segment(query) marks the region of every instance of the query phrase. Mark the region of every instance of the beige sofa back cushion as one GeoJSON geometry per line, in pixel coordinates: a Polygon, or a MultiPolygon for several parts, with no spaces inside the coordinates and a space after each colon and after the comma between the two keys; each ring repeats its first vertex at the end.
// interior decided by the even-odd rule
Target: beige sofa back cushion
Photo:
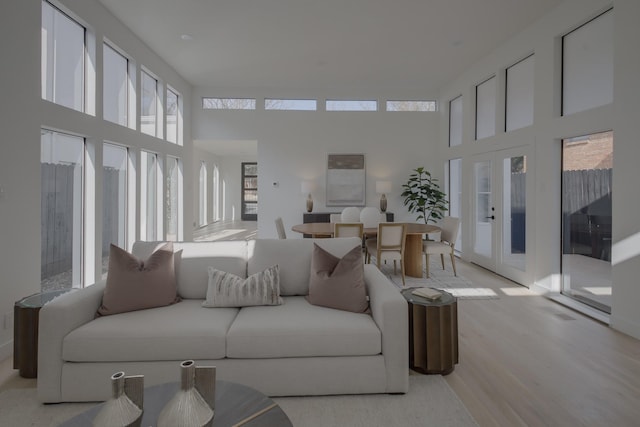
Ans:
{"type": "MultiPolygon", "coordinates": [[[[247,241],[219,241],[217,242],[175,242],[174,247],[176,263],[176,272],[178,295],[188,299],[205,299],[208,286],[208,266],[245,278],[247,277],[247,241]]],[[[133,254],[140,258],[145,259],[158,247],[164,242],[135,242],[133,248],[133,254]]]]}
{"type": "Polygon", "coordinates": [[[248,252],[247,275],[254,274],[278,263],[280,272],[280,294],[283,296],[308,295],[312,252],[314,242],[334,256],[341,258],[356,246],[361,245],[361,239],[353,237],[353,238],[307,239],[259,239],[248,242],[248,252]]]}

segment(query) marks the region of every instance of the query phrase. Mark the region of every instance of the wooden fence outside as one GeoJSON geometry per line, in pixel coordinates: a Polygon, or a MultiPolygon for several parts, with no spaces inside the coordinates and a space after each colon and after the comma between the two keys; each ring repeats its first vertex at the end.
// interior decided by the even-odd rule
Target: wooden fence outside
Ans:
{"type": "MultiPolygon", "coordinates": [[[[41,164],[41,278],[45,279],[58,274],[70,271],[72,267],[73,253],[73,238],[74,228],[73,217],[75,185],[74,175],[78,166],[59,164],[41,164]]],[[[103,203],[103,251],[108,251],[110,242],[118,242],[119,199],[120,201],[119,170],[106,167],[103,171],[104,186],[102,195],[107,202],[103,203]]]]}

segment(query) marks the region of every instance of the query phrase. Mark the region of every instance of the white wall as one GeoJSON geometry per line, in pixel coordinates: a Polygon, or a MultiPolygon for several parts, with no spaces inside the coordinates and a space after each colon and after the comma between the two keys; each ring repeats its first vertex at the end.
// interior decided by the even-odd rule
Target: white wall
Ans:
{"type": "Polygon", "coordinates": [[[640,200],[638,186],[640,171],[640,144],[638,140],[640,109],[640,87],[638,83],[640,76],[640,52],[637,45],[640,38],[640,27],[637,22],[640,12],[640,3],[636,0],[615,0],[615,29],[614,36],[615,47],[614,58],[614,157],[613,206],[613,245],[612,255],[614,288],[612,300],[613,311],[611,317],[611,326],[640,339],[640,288],[638,279],[640,275],[640,200]]]}
{"type": "MultiPolygon", "coordinates": [[[[96,88],[95,116],[74,111],[42,100],[40,89],[40,56],[41,0],[2,2],[0,17],[1,52],[4,59],[0,72],[0,84],[7,101],[2,103],[0,121],[3,136],[0,148],[0,185],[4,190],[0,203],[0,273],[0,360],[10,353],[13,330],[4,328],[4,314],[12,314],[14,301],[40,290],[40,131],[42,127],[80,135],[86,138],[90,159],[86,168],[91,169],[91,163],[100,166],[95,169],[95,181],[89,181],[86,193],[89,201],[94,197],[96,202],[87,207],[90,220],[95,215],[95,221],[87,221],[86,252],[96,263],[100,262],[102,195],[101,169],[103,141],[111,141],[129,146],[134,154],[143,149],[183,159],[184,178],[191,177],[191,140],[189,118],[191,103],[191,87],[171,68],[152,52],[96,0],[65,0],[58,4],[88,27],[90,36],[96,39],[96,88]],[[184,148],[102,120],[102,42],[105,36],[137,61],[138,70],[141,64],[153,71],[164,84],[170,84],[184,99],[183,112],[187,124],[184,128],[184,148]]],[[[191,239],[190,219],[193,215],[191,209],[193,196],[190,190],[190,179],[185,179],[184,238],[191,239]]],[[[92,283],[101,272],[88,268],[86,283],[92,283]]]]}
{"type": "MultiPolygon", "coordinates": [[[[195,88],[194,93],[193,118],[193,139],[258,140],[259,200],[258,235],[262,238],[277,238],[274,219],[282,216],[288,236],[301,238],[290,230],[291,226],[302,223],[306,196],[301,193],[301,180],[311,179],[316,183],[317,189],[313,192],[314,212],[340,212],[342,207],[327,207],[325,203],[325,188],[327,153],[364,153],[366,166],[366,205],[379,207],[379,197],[375,192],[375,180],[392,180],[393,190],[388,196],[388,212],[394,212],[398,220],[412,218],[401,203],[401,185],[407,180],[412,169],[423,165],[442,180],[443,166],[436,151],[438,114],[425,112],[316,112],[269,111],[258,109],[254,111],[201,110],[200,98],[204,96],[224,96],[212,88],[195,88]]],[[[286,97],[286,94],[266,93],[247,91],[246,96],[286,97]]],[[[333,95],[324,91],[296,96],[323,99],[333,95]]],[[[373,91],[360,95],[364,100],[381,95],[373,91]]],[[[241,97],[246,95],[236,92],[232,96],[241,97]]]]}
{"type": "Polygon", "coordinates": [[[637,285],[637,278],[640,274],[638,259],[640,243],[637,188],[640,172],[637,163],[640,158],[640,146],[637,142],[638,101],[640,94],[637,83],[640,69],[639,54],[634,46],[640,38],[635,20],[640,14],[640,6],[633,0],[614,1],[615,27],[615,84],[614,103],[564,117],[560,116],[561,61],[561,36],[598,15],[612,5],[608,0],[567,0],[550,13],[468,69],[442,90],[439,99],[443,110],[440,125],[442,130],[439,143],[442,160],[463,157],[463,211],[467,213],[463,220],[463,254],[468,259],[472,243],[468,238],[471,234],[471,169],[473,156],[517,146],[527,146],[532,154],[530,158],[535,178],[535,192],[528,196],[533,233],[528,232],[527,238],[532,240],[532,260],[529,284],[554,293],[560,290],[560,173],[561,157],[560,142],[564,138],[614,129],[614,217],[613,221],[614,259],[620,255],[621,246],[615,244],[627,238],[635,239],[633,254],[628,260],[613,265],[613,295],[611,325],[635,337],[640,337],[640,311],[636,309],[640,301],[640,289],[637,285]],[[531,53],[535,53],[535,80],[534,125],[511,132],[504,133],[504,105],[503,101],[505,69],[531,53]],[[496,136],[474,142],[474,86],[493,74],[497,74],[499,106],[496,117],[496,136]],[[449,100],[463,94],[463,145],[448,148],[448,116],[446,111],[449,100]]]}

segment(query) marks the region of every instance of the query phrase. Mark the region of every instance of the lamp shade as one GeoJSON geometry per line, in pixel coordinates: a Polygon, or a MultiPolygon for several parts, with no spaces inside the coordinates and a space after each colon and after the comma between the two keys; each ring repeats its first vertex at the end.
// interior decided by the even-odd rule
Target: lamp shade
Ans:
{"type": "Polygon", "coordinates": [[[386,194],[391,192],[391,182],[389,181],[376,181],[376,193],[379,194],[386,194]]]}
{"type": "Polygon", "coordinates": [[[309,180],[305,180],[301,182],[301,193],[306,194],[308,194],[312,192],[314,188],[313,182],[309,180]]]}

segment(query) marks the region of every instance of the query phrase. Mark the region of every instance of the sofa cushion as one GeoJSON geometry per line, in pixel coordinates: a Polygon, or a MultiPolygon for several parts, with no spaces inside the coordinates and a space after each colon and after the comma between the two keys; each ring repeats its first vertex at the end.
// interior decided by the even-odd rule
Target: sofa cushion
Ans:
{"type": "MultiPolygon", "coordinates": [[[[231,273],[243,278],[247,277],[247,241],[216,241],[214,242],[174,242],[174,248],[175,252],[182,251],[178,262],[176,262],[176,273],[178,294],[183,298],[192,299],[205,299],[208,285],[208,267],[211,266],[217,269],[231,273]]],[[[157,242],[136,242],[133,247],[133,254],[144,259],[157,247],[163,243],[157,242]]]]}
{"type": "Polygon", "coordinates": [[[312,257],[308,300],[311,304],[360,313],[368,311],[368,304],[364,278],[364,267],[362,251],[360,247],[355,247],[343,257],[339,258],[327,252],[315,243],[312,257]]]}
{"type": "Polygon", "coordinates": [[[259,239],[248,242],[248,251],[247,274],[251,275],[278,263],[280,272],[280,292],[282,296],[307,295],[309,290],[309,282],[312,250],[314,242],[333,255],[340,258],[356,246],[362,245],[360,239],[355,238],[325,239],[259,239]]]}
{"type": "Polygon", "coordinates": [[[278,264],[255,274],[251,275],[245,279],[235,275],[210,267],[208,268],[209,278],[209,282],[206,300],[202,303],[203,307],[238,307],[264,305],[278,305],[282,303],[279,286],[279,273],[278,264]]]}
{"type": "Polygon", "coordinates": [[[176,290],[176,282],[174,262],[174,255],[172,243],[168,242],[150,255],[147,259],[143,260],[112,244],[110,248],[109,268],[101,306],[97,310],[97,315],[108,315],[169,305],[179,301],[176,290]]]}
{"type": "Polygon", "coordinates": [[[261,358],[376,355],[381,353],[381,332],[369,314],[349,312],[311,305],[303,296],[283,297],[284,303],[278,306],[245,307],[240,310],[227,335],[227,358],[261,358]]]}
{"type": "Polygon", "coordinates": [[[72,362],[91,362],[205,359],[217,359],[224,358],[226,353],[226,334],[238,312],[237,308],[217,308],[213,310],[201,307],[202,300],[184,300],[173,305],[97,318],[81,326],[70,333],[63,339],[63,359],[72,362]]]}

